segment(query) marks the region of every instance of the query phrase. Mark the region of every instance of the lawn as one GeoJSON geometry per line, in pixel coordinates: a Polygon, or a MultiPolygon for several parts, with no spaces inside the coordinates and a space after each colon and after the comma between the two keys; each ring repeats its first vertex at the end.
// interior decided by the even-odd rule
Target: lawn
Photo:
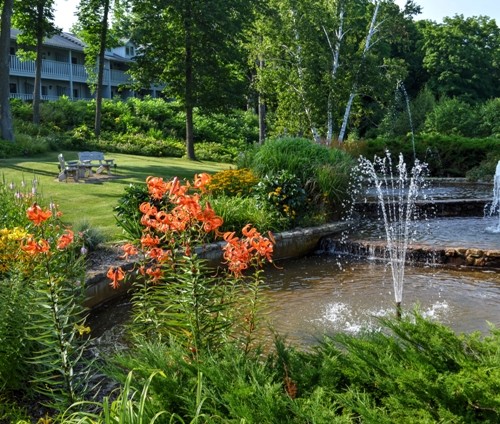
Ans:
{"type": "MultiPolygon", "coordinates": [[[[52,201],[58,205],[63,214],[65,223],[76,225],[80,223],[87,222],[93,227],[100,229],[107,239],[114,241],[121,239],[121,229],[116,225],[113,210],[125,187],[132,183],[143,183],[148,176],[152,175],[169,179],[175,176],[182,178],[191,178],[194,174],[204,172],[213,173],[227,168],[231,165],[204,161],[190,161],[185,159],[146,157],[114,153],[105,156],[114,159],[117,166],[112,178],[89,178],[75,183],[70,179],[66,182],[57,181],[58,169],[57,156],[59,152],[49,152],[35,157],[0,159],[0,167],[3,180],[8,184],[12,182],[19,188],[23,179],[26,183],[26,191],[31,189],[31,182],[35,177],[38,182],[38,191],[46,202],[52,201]]],[[[77,159],[77,152],[62,151],[67,161],[77,159]]]]}

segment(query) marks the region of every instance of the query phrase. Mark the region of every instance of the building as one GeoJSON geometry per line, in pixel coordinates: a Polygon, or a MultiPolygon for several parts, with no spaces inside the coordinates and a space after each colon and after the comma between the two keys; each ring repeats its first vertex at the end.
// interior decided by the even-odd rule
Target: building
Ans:
{"type": "MultiPolygon", "coordinates": [[[[45,40],[43,47],[41,94],[42,100],[54,100],[64,95],[73,100],[94,98],[88,83],[88,75],[84,65],[85,58],[84,47],[84,42],[70,33],[63,32],[45,40]]],[[[119,97],[123,99],[136,96],[138,93],[142,96],[148,94],[154,97],[159,97],[160,93],[159,87],[155,87],[136,93],[125,85],[130,81],[130,77],[126,72],[135,54],[135,48],[133,44],[127,41],[122,46],[107,50],[105,57],[103,85],[104,83],[103,98],[110,98],[119,97]]],[[[18,47],[16,40],[20,30],[12,29],[11,34],[10,61],[10,96],[26,100],[32,100],[33,96],[35,75],[35,61],[22,61],[16,54],[18,47]]]]}

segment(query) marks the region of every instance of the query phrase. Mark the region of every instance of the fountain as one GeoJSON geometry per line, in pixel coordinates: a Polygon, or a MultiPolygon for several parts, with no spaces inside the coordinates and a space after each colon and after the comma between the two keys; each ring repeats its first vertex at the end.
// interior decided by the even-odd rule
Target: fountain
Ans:
{"type": "Polygon", "coordinates": [[[496,226],[492,226],[487,228],[488,231],[494,233],[500,233],[500,161],[499,161],[496,168],[496,172],[494,178],[493,199],[492,203],[490,207],[490,215],[492,216],[496,213],[498,213],[498,222],[496,226]]]}
{"type": "Polygon", "coordinates": [[[409,174],[401,153],[399,157],[399,162],[396,167],[397,174],[394,173],[391,155],[387,152],[384,158],[375,157],[373,163],[362,156],[359,161],[358,170],[361,176],[361,182],[375,188],[378,200],[379,210],[382,217],[386,236],[386,249],[388,253],[392,276],[397,317],[401,319],[401,307],[407,250],[412,234],[412,223],[417,219],[416,202],[420,189],[424,184],[424,178],[426,171],[426,166],[417,160],[409,174]]]}

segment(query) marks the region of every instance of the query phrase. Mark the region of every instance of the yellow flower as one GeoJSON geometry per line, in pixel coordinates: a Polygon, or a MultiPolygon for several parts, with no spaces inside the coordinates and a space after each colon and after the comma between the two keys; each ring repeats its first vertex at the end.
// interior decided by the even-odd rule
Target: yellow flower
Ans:
{"type": "Polygon", "coordinates": [[[91,328],[87,326],[81,325],[75,325],[75,330],[78,331],[79,335],[82,336],[85,334],[89,334],[91,332],[91,328]]]}

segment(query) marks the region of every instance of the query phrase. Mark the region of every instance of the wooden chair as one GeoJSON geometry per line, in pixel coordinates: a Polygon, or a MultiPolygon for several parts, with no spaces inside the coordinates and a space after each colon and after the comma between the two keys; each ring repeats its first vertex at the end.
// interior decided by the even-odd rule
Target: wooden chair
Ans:
{"type": "Polygon", "coordinates": [[[68,177],[72,177],[73,181],[78,182],[79,176],[80,168],[78,164],[78,161],[74,161],[66,162],[62,153],[58,155],[60,174],[59,172],[58,179],[60,181],[65,180],[67,183],[68,177]]]}

